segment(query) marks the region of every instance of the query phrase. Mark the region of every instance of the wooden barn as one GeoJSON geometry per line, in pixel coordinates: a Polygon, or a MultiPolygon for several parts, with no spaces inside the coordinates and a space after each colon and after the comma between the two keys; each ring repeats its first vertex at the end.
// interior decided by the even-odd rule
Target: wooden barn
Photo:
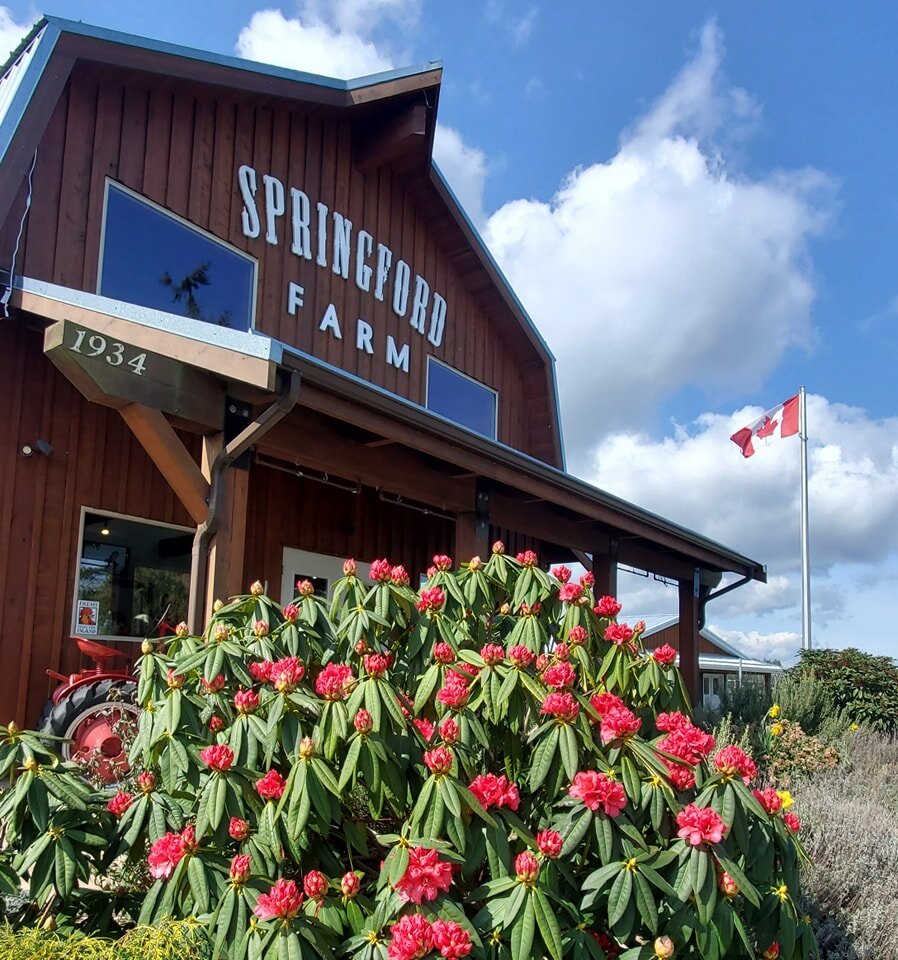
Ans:
{"type": "Polygon", "coordinates": [[[17,50],[0,78],[0,266],[3,270],[0,453],[0,715],[32,724],[53,686],[45,669],[70,673],[81,665],[73,635],[127,645],[187,617],[198,627],[212,601],[261,578],[273,595],[288,598],[300,574],[326,587],[346,555],[367,561],[383,555],[419,573],[437,550],[467,559],[501,536],[511,549],[535,548],[544,563],[578,559],[594,570],[600,591],[614,593],[618,561],[679,582],[680,646],[687,683],[696,692],[700,624],[723,574],[763,581],[761,564],[591,486],[565,472],[553,357],[431,159],[442,70],[437,62],[345,83],[46,17],[17,50]]]}

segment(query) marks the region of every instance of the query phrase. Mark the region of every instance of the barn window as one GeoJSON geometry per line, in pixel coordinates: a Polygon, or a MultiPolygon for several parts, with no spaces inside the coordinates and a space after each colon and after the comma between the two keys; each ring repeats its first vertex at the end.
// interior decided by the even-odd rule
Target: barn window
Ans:
{"type": "Polygon", "coordinates": [[[253,320],[257,262],[242,252],[127,189],[107,180],[98,291],[102,296],[238,330],[250,330],[253,320]]]}
{"type": "Polygon", "coordinates": [[[85,509],[82,513],[82,529],[75,590],[72,631],[74,635],[122,639],[164,636],[173,633],[175,626],[187,616],[193,532],[189,529],[145,521],[116,514],[85,509]]]}
{"type": "Polygon", "coordinates": [[[429,410],[490,439],[497,439],[498,392],[429,355],[427,370],[426,405],[429,410]]]}

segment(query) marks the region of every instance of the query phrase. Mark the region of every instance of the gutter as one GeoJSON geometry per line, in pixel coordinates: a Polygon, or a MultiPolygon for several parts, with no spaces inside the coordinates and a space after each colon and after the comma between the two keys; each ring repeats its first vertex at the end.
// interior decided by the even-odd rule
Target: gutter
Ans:
{"type": "Polygon", "coordinates": [[[188,614],[188,629],[192,635],[200,635],[203,631],[203,621],[205,617],[205,600],[208,587],[208,559],[210,543],[217,530],[219,521],[219,503],[223,493],[225,469],[257,442],[291,412],[299,398],[302,380],[298,371],[292,371],[276,400],[254,421],[225,446],[216,457],[210,469],[210,494],[206,520],[197,527],[192,550],[190,588],[188,614]]]}
{"type": "Polygon", "coordinates": [[[700,630],[704,628],[706,624],[706,606],[708,602],[732,591],[750,582],[753,578],[749,576],[745,576],[720,589],[700,597],[699,600],[698,622],[700,630]]]}

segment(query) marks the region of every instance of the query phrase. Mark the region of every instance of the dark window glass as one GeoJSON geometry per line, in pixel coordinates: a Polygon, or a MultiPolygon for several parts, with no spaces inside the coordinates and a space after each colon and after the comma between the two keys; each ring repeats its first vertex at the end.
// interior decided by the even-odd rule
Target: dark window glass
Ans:
{"type": "Polygon", "coordinates": [[[491,439],[496,439],[497,395],[495,391],[475,381],[429,356],[428,363],[427,398],[426,405],[428,409],[491,439]]]}
{"type": "Polygon", "coordinates": [[[239,330],[248,330],[251,326],[255,271],[255,263],[244,255],[109,182],[107,196],[100,294],[107,297],[239,330]]]}

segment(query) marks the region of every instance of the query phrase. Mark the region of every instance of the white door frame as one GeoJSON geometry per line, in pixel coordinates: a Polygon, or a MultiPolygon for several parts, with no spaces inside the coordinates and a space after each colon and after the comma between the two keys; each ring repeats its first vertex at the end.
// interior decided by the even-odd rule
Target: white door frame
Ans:
{"type": "MultiPolygon", "coordinates": [[[[294,578],[298,572],[308,576],[328,579],[329,588],[328,592],[330,596],[330,587],[335,580],[343,576],[344,559],[336,556],[321,554],[290,547],[284,547],[282,559],[281,604],[287,604],[296,597],[294,578]]],[[[359,561],[359,567],[367,568],[368,564],[359,561]]],[[[365,583],[370,582],[366,576],[360,576],[365,583]]]]}

